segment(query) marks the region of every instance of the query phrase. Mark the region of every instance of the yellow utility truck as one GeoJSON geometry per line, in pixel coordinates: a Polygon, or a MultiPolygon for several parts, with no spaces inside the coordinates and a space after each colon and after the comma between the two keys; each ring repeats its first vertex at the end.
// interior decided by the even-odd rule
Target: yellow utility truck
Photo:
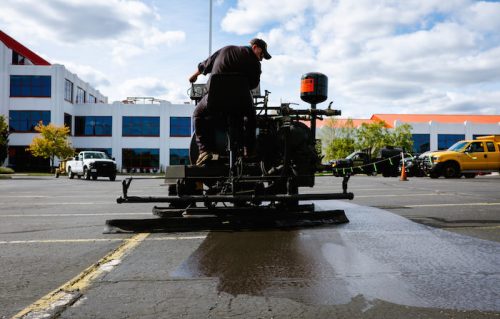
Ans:
{"type": "Polygon", "coordinates": [[[466,140],[460,141],[451,146],[447,151],[430,152],[424,162],[424,168],[427,174],[432,178],[436,178],[443,176],[446,178],[459,178],[464,175],[467,178],[473,178],[479,173],[483,173],[500,172],[500,135],[492,135],[488,136],[481,136],[474,140],[466,140]]]}

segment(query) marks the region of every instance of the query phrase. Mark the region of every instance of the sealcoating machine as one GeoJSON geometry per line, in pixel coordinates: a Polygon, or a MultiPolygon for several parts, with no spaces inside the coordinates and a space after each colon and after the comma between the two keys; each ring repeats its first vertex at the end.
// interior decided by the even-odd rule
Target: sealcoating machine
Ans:
{"type": "Polygon", "coordinates": [[[329,193],[300,193],[299,188],[315,186],[315,174],[319,172],[334,174],[331,166],[321,164],[321,157],[316,138],[316,121],[325,117],[341,115],[341,111],[332,109],[317,109],[316,105],[327,100],[328,77],[320,73],[307,73],[301,77],[301,99],[311,105],[309,109],[293,109],[288,102],[277,106],[268,106],[269,93],[266,89],[264,96],[249,89],[246,78],[239,74],[212,74],[206,89],[193,85],[189,96],[198,103],[208,90],[207,107],[215,114],[214,137],[217,150],[210,159],[201,165],[195,165],[199,152],[194,135],[191,142],[189,154],[191,165],[171,165],[166,168],[165,180],[168,191],[167,197],[128,196],[133,177],[123,180],[123,194],[117,200],[118,204],[133,203],[158,203],[153,208],[154,219],[115,219],[105,221],[109,231],[167,231],[229,230],[276,227],[314,226],[349,222],[343,210],[320,210],[315,203],[322,200],[353,199],[353,193],[347,191],[348,175],[343,178],[341,191],[329,193]],[[256,141],[253,154],[249,154],[245,148],[245,119],[239,111],[243,103],[250,103],[256,115],[256,141]]]}

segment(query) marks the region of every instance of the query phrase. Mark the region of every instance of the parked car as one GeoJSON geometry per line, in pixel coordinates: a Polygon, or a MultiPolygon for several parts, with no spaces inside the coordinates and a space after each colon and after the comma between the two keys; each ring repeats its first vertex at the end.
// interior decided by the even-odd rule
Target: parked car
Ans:
{"type": "Polygon", "coordinates": [[[399,157],[403,149],[387,146],[380,150],[377,156],[373,157],[367,149],[353,152],[343,159],[339,159],[331,161],[334,176],[342,176],[347,173],[351,175],[359,174],[376,175],[380,172],[384,177],[397,176],[399,175],[398,169],[399,157]]]}
{"type": "Polygon", "coordinates": [[[436,178],[443,176],[446,178],[459,178],[464,175],[467,178],[472,178],[481,173],[500,172],[500,135],[492,135],[479,137],[475,140],[466,140],[460,141],[451,146],[447,151],[431,152],[423,159],[423,167],[427,174],[432,178],[436,178]]]}
{"type": "Polygon", "coordinates": [[[72,179],[76,176],[82,176],[88,180],[91,178],[95,180],[100,176],[107,177],[113,182],[116,178],[116,163],[114,158],[109,158],[107,154],[103,152],[93,151],[81,151],[73,160],[66,162],[66,170],[69,178],[72,179]]]}

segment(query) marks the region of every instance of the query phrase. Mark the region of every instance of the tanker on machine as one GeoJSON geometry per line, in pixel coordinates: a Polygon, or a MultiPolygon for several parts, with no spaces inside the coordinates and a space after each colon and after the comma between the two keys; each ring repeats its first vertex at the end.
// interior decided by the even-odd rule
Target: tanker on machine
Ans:
{"type": "MultiPolygon", "coordinates": [[[[129,196],[128,191],[133,178],[123,180],[123,195],[117,199],[117,203],[163,203],[163,206],[153,206],[153,212],[156,218],[139,220],[118,219],[105,221],[110,230],[141,231],[186,231],[208,229],[237,229],[259,227],[318,225],[349,222],[343,210],[321,210],[314,206],[317,200],[353,199],[354,195],[346,190],[349,176],[345,176],[342,182],[342,193],[299,193],[299,187],[314,187],[316,172],[333,172],[331,166],[321,164],[321,157],[317,150],[316,129],[316,120],[326,116],[336,116],[342,113],[337,109],[317,109],[316,105],[327,100],[328,77],[320,73],[306,73],[301,78],[301,99],[311,105],[310,109],[292,109],[289,102],[277,106],[268,106],[269,93],[266,89],[264,96],[252,94],[244,77],[238,74],[213,74],[210,80],[208,107],[220,114],[215,130],[217,155],[200,166],[193,165],[200,154],[193,135],[189,154],[191,165],[171,165],[166,168],[165,180],[168,187],[168,195],[163,197],[139,196],[129,196]],[[244,156],[243,135],[240,116],[237,112],[239,103],[244,103],[251,98],[256,114],[257,125],[256,136],[256,156],[244,156]]],[[[202,97],[203,90],[193,86],[190,96],[197,103],[202,97]]]]}

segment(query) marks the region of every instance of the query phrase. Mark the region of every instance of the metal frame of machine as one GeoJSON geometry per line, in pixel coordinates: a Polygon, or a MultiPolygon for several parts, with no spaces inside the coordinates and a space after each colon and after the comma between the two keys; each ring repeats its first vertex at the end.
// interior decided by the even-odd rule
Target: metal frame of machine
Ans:
{"type": "MultiPolygon", "coordinates": [[[[243,144],[235,138],[234,130],[240,129],[227,124],[222,137],[223,145],[220,154],[202,166],[190,165],[175,165],[167,167],[165,180],[168,185],[168,196],[161,197],[141,196],[129,196],[128,192],[133,178],[128,178],[123,181],[123,195],[117,199],[117,203],[166,203],[166,206],[155,206],[152,213],[160,218],[141,220],[106,220],[107,227],[129,231],[191,231],[209,229],[240,229],[260,227],[309,226],[349,222],[343,210],[318,211],[313,204],[302,202],[309,201],[340,199],[353,199],[353,193],[347,191],[348,176],[343,177],[341,193],[317,193],[299,194],[299,187],[313,187],[315,183],[315,172],[324,171],[333,172],[331,166],[321,164],[321,158],[316,147],[317,143],[315,135],[316,120],[325,116],[334,116],[342,114],[339,110],[327,109],[317,109],[316,104],[325,101],[327,97],[327,77],[320,73],[309,73],[302,76],[301,91],[301,98],[312,105],[310,109],[294,109],[287,103],[275,107],[267,105],[269,93],[266,89],[264,96],[253,96],[253,103],[257,119],[257,155],[254,159],[243,156],[243,144]]],[[[192,141],[190,151],[191,163],[195,162],[198,155],[197,144],[192,141]]],[[[202,94],[191,97],[198,102],[202,94]]]]}

